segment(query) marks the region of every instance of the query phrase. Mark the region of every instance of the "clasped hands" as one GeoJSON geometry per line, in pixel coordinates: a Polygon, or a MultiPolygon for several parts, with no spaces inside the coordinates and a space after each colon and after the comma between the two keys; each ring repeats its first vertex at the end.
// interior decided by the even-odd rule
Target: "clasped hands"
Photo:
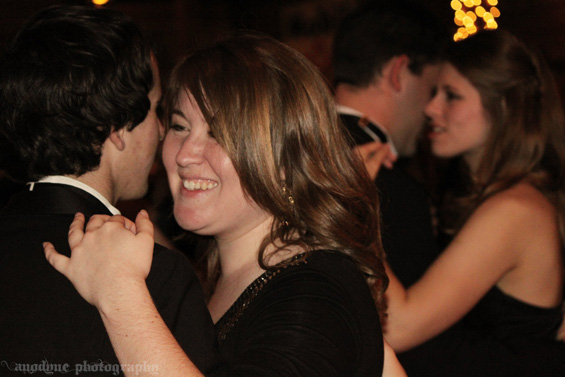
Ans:
{"type": "Polygon", "coordinates": [[[154,245],[154,232],[153,225],[146,211],[142,210],[137,216],[135,223],[122,216],[95,215],[91,217],[85,229],[85,218],[83,214],[77,213],[69,228],[68,240],[71,251],[71,258],[57,252],[53,245],[49,241],[43,244],[46,259],[58,271],[70,280],[81,296],[91,304],[102,310],[107,306],[119,303],[123,296],[140,285],[144,285],[151,267],[154,245]]]}

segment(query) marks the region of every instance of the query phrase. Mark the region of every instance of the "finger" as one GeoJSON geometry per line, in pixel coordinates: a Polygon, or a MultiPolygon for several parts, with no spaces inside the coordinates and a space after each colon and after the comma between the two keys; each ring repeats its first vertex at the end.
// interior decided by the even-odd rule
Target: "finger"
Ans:
{"type": "Polygon", "coordinates": [[[86,226],[86,228],[85,232],[88,232],[93,231],[101,227],[111,216],[107,215],[93,215],[89,220],[86,226]]]}
{"type": "Polygon", "coordinates": [[[398,159],[398,155],[394,152],[393,153],[392,147],[389,147],[389,152],[387,156],[385,157],[385,161],[384,163],[387,168],[392,169],[394,164],[397,160],[398,159]]]}
{"type": "Polygon", "coordinates": [[[375,179],[377,176],[380,169],[383,164],[386,166],[385,160],[390,153],[390,146],[387,144],[381,144],[378,149],[374,154],[369,160],[365,161],[365,165],[371,179],[375,179]]]}
{"type": "Polygon", "coordinates": [[[119,215],[115,215],[111,217],[105,222],[109,223],[113,223],[122,225],[125,229],[130,230],[134,235],[136,232],[135,223],[129,219],[123,216],[119,215]]]}
{"type": "Polygon", "coordinates": [[[124,226],[124,227],[129,229],[133,223],[133,221],[132,221],[126,217],[121,215],[116,215],[109,217],[106,221],[106,222],[110,222],[119,223],[124,226]]]}
{"type": "Polygon", "coordinates": [[[134,234],[136,234],[137,231],[136,226],[134,222],[127,218],[124,218],[124,227],[129,230],[134,234]]]}
{"type": "Polygon", "coordinates": [[[83,232],[84,226],[85,218],[83,214],[79,212],[75,214],[75,216],[72,222],[69,227],[68,240],[69,245],[71,249],[72,249],[79,244],[84,236],[84,230],[83,232]]]}
{"type": "Polygon", "coordinates": [[[390,154],[390,145],[388,144],[382,144],[378,149],[376,152],[376,155],[380,158],[384,159],[384,157],[390,154]]]}
{"type": "Polygon", "coordinates": [[[134,222],[130,221],[126,224],[125,223],[126,229],[130,230],[133,234],[136,234],[137,232],[136,224],[134,222]]]}
{"type": "Polygon", "coordinates": [[[371,159],[379,149],[382,144],[381,142],[375,141],[377,142],[373,142],[360,145],[355,147],[355,150],[360,157],[365,162],[371,159]]]}
{"type": "Polygon", "coordinates": [[[44,242],[43,245],[45,256],[48,262],[58,271],[67,277],[67,272],[70,260],[69,258],[65,256],[58,253],[54,247],[50,242],[44,242]]]}
{"type": "Polygon", "coordinates": [[[136,222],[135,222],[137,230],[137,234],[143,234],[148,236],[152,239],[154,239],[154,228],[152,223],[146,210],[141,210],[136,217],[136,222]]]}
{"type": "Polygon", "coordinates": [[[390,147],[388,144],[383,144],[382,146],[378,148],[372,158],[372,160],[380,165],[384,163],[385,161],[389,156],[391,152],[390,147]]]}
{"type": "Polygon", "coordinates": [[[396,158],[387,158],[389,157],[385,158],[384,164],[387,168],[392,169],[394,166],[395,161],[396,163],[396,158]]]}

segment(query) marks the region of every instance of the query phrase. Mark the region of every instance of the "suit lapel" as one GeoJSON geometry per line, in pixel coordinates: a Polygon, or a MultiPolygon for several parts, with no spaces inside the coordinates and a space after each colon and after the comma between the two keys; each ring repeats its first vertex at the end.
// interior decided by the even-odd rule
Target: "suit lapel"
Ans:
{"type": "Polygon", "coordinates": [[[1,214],[22,215],[44,215],[48,214],[69,215],[73,215],[77,212],[81,212],[88,218],[95,214],[106,214],[111,215],[106,206],[93,196],[82,190],[68,185],[47,183],[35,183],[33,191],[24,191],[13,195],[8,203],[3,210],[1,214]]]}
{"type": "Polygon", "coordinates": [[[358,145],[376,141],[387,142],[388,138],[381,129],[366,118],[361,118],[357,116],[346,114],[339,114],[342,122],[353,139],[354,145],[358,145]],[[371,133],[379,139],[376,139],[369,134],[371,133]],[[370,133],[366,132],[366,129],[370,129],[370,133]]]}

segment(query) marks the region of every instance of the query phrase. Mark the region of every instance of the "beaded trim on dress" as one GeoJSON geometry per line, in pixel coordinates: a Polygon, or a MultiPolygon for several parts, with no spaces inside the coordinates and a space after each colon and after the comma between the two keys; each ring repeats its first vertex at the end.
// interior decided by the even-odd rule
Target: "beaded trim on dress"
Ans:
{"type": "Polygon", "coordinates": [[[307,263],[306,258],[306,253],[301,253],[294,256],[288,264],[276,270],[272,270],[266,271],[249,285],[242,293],[234,303],[215,325],[218,339],[220,343],[224,340],[229,332],[233,328],[249,305],[267,283],[277,275],[285,268],[303,263],[307,263]]]}

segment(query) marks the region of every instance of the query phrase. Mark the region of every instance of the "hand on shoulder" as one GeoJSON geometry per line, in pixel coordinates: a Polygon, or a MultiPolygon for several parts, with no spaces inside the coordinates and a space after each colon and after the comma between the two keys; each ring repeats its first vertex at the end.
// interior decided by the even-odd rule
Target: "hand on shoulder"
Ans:
{"type": "Polygon", "coordinates": [[[89,221],[84,231],[85,218],[81,213],[77,214],[70,226],[68,239],[71,250],[71,258],[67,257],[58,253],[50,242],[44,242],[44,249],[46,257],[50,264],[70,280],[83,298],[100,309],[105,304],[109,304],[114,300],[119,301],[116,292],[123,296],[125,292],[142,287],[150,270],[154,246],[153,237],[153,226],[146,212],[142,210],[138,215],[135,223],[122,216],[95,215],[89,221]]]}
{"type": "Polygon", "coordinates": [[[375,180],[381,167],[382,166],[392,170],[393,165],[397,158],[395,154],[392,151],[389,144],[376,141],[374,142],[356,146],[354,149],[363,162],[371,179],[375,180]]]}

